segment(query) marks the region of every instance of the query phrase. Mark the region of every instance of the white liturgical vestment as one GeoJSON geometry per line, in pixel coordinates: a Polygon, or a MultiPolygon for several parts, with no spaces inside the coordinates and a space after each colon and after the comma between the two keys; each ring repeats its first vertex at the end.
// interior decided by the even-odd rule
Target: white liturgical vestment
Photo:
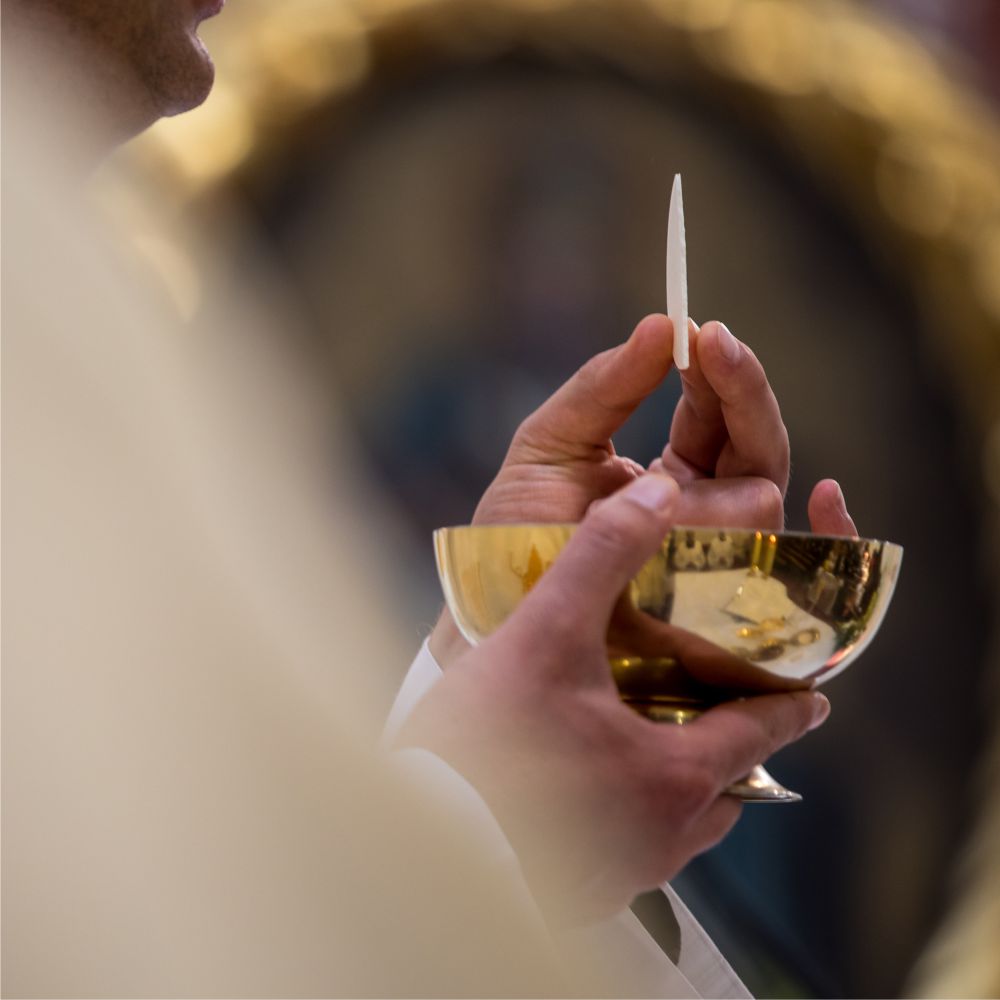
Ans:
{"type": "MultiPolygon", "coordinates": [[[[572,945],[598,958],[601,966],[612,979],[617,971],[635,995],[664,998],[747,998],[751,996],[737,975],[670,885],[665,883],[661,888],[678,920],[681,942],[679,958],[676,964],[666,955],[632,911],[627,909],[606,921],[562,933],[572,945]]],[[[399,753],[405,767],[413,767],[415,778],[448,802],[451,809],[462,814],[465,828],[479,831],[484,842],[488,843],[498,865],[509,867],[511,878],[523,882],[517,859],[504,834],[474,787],[438,758],[423,750],[406,750],[399,753]]],[[[389,744],[415,706],[443,674],[425,641],[407,674],[388,717],[384,736],[389,744]]]]}
{"type": "MultiPolygon", "coordinates": [[[[247,288],[245,257],[206,251],[196,270],[212,293],[190,327],[180,327],[78,200],[74,178],[61,176],[69,152],[36,147],[38,113],[14,103],[3,124],[17,136],[4,151],[4,222],[18,252],[4,261],[3,324],[4,579],[2,749],[4,919],[0,992],[7,996],[204,997],[695,995],[736,995],[669,964],[626,921],[588,931],[627,973],[627,990],[595,989],[587,955],[554,947],[522,883],[493,862],[516,864],[490,813],[463,779],[427,750],[377,755],[370,747],[386,700],[379,679],[389,664],[405,662],[404,636],[385,615],[386,525],[344,448],[334,445],[308,379],[272,331],[286,329],[247,288]],[[650,968],[649,989],[635,970],[650,968]]],[[[412,705],[439,673],[425,655],[405,696],[412,705]]]]}

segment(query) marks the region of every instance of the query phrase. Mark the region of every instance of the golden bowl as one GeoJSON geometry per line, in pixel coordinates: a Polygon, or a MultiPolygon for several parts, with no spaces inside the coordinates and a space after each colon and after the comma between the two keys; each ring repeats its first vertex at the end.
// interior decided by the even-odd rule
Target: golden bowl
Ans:
{"type": "MultiPolygon", "coordinates": [[[[710,705],[737,695],[805,687],[824,681],[845,669],[867,647],[884,619],[899,573],[903,548],[890,542],[789,532],[765,532],[739,529],[676,527],[665,537],[658,553],[645,564],[618,605],[608,631],[609,660],[622,698],[641,713],[660,721],[686,722],[710,705]]],[[[449,609],[466,639],[475,644],[497,629],[557,557],[575,529],[564,523],[446,527],[434,533],[437,566],[449,609]]]]}

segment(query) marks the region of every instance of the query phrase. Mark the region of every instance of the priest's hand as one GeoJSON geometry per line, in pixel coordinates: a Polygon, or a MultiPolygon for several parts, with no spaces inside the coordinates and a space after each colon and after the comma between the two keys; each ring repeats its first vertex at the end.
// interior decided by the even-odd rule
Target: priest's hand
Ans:
{"type": "MultiPolygon", "coordinates": [[[[781,530],[784,523],[784,500],[788,484],[790,464],[789,438],[764,370],[751,350],[734,337],[723,324],[714,321],[697,330],[692,326],[690,368],[680,373],[683,393],[674,414],[669,442],[650,470],[669,473],[682,485],[685,504],[676,520],[681,523],[781,530]]],[[[856,536],[856,529],[837,481],[826,478],[814,486],[807,506],[811,529],[818,534],[856,536]]]]}
{"type": "Polygon", "coordinates": [[[426,747],[445,759],[477,787],[516,849],[526,877],[548,917],[559,923],[589,922],[616,913],[636,895],[672,877],[693,857],[718,842],[736,822],[742,806],[723,791],[769,755],[821,723],[830,709],[825,697],[813,692],[769,694],[717,706],[686,726],[652,723],[621,703],[608,667],[605,637],[616,603],[631,577],[657,549],[683,503],[678,485],[669,477],[649,473],[591,509],[558,559],[499,630],[460,660],[419,704],[401,735],[404,743],[426,747]]]}
{"type": "MultiPolygon", "coordinates": [[[[472,523],[579,522],[593,501],[601,499],[648,472],[639,462],[617,454],[611,438],[668,373],[672,365],[673,326],[663,314],[643,318],[626,342],[594,357],[519,426],[500,471],[478,505],[472,523]]],[[[650,469],[671,474],[682,487],[675,516],[677,523],[772,529],[782,528],[790,462],[788,435],[774,394],[758,358],[720,323],[709,323],[700,329],[691,323],[690,367],[681,374],[683,394],[674,414],[668,444],[650,469]]],[[[827,480],[809,502],[813,530],[823,533],[854,534],[838,485],[827,480]]],[[[431,636],[431,651],[444,667],[468,648],[446,609],[431,636]]]]}
{"type": "MultiPolygon", "coordinates": [[[[642,320],[626,342],[594,357],[519,426],[500,471],[477,507],[472,523],[579,521],[593,500],[603,498],[648,471],[635,460],[617,454],[611,439],[637,408],[660,385],[672,366],[673,326],[664,315],[651,315],[642,320]]],[[[690,368],[681,374],[683,395],[674,415],[667,447],[652,467],[675,477],[682,489],[677,515],[678,522],[761,528],[781,527],[790,460],[788,438],[773,391],[757,358],[719,323],[709,323],[700,331],[691,323],[690,368]]]]}

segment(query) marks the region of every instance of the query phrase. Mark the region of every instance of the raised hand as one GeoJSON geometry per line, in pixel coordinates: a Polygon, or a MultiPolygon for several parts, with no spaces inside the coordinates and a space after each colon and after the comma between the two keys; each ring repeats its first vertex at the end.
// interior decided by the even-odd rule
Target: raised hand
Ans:
{"type": "MultiPolygon", "coordinates": [[[[673,328],[669,318],[656,314],[642,320],[626,343],[595,356],[519,426],[499,473],[478,505],[472,522],[578,521],[592,501],[601,499],[647,470],[637,462],[616,452],[611,438],[662,381],[672,366],[673,328]]],[[[691,324],[691,367],[682,374],[683,395],[675,413],[667,447],[653,466],[674,476],[682,487],[679,523],[771,528],[781,525],[789,465],[788,438],[775,397],[757,358],[716,322],[699,331],[691,324]]]]}
{"type": "MultiPolygon", "coordinates": [[[[472,523],[579,521],[591,505],[647,472],[638,462],[617,454],[611,438],[672,368],[673,326],[667,317],[656,313],[643,319],[626,342],[591,359],[518,427],[500,471],[478,505],[472,523]]],[[[691,323],[691,367],[682,373],[683,394],[674,414],[667,446],[649,468],[671,474],[682,487],[674,519],[681,524],[776,529],[782,527],[790,461],[788,437],[775,396],[759,360],[720,323],[709,323],[700,329],[691,323]]],[[[808,507],[814,531],[825,533],[855,534],[837,484],[826,480],[817,487],[808,507]]],[[[445,610],[431,636],[431,649],[439,663],[446,665],[467,647],[445,610]]]]}
{"type": "MultiPolygon", "coordinates": [[[[784,497],[787,490],[790,462],[788,437],[777,402],[760,362],[749,348],[736,339],[723,324],[712,321],[698,330],[692,322],[690,368],[680,374],[684,393],[674,413],[669,442],[651,468],[672,475],[682,484],[687,502],[679,522],[737,527],[781,529],[784,522],[784,497]]],[[[855,524],[848,513],[842,492],[836,480],[826,479],[814,486],[808,505],[809,523],[816,534],[857,535],[855,524]]]]}
{"type": "Polygon", "coordinates": [[[692,322],[690,333],[690,367],[680,373],[683,391],[672,421],[669,442],[651,468],[672,474],[683,487],[686,502],[678,520],[687,523],[752,528],[782,528],[784,521],[784,498],[788,483],[790,463],[789,439],[776,398],[760,363],[751,350],[736,339],[722,323],[712,322],[699,329],[692,322]]]}

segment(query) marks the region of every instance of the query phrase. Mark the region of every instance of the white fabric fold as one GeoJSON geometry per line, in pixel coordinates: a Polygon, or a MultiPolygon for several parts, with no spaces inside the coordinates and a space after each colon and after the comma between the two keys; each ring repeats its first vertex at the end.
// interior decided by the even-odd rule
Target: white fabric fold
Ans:
{"type": "MultiPolygon", "coordinates": [[[[713,942],[669,884],[661,886],[673,909],[681,929],[681,954],[675,966],[629,909],[607,920],[581,928],[560,932],[555,938],[573,948],[583,948],[596,959],[611,979],[628,985],[628,995],[664,998],[713,998],[743,1000],[752,996],[713,942]]],[[[405,768],[460,819],[498,863],[510,868],[510,877],[520,882],[527,900],[531,894],[521,874],[517,859],[496,820],[473,786],[439,758],[427,751],[407,749],[394,754],[405,768]]],[[[383,745],[389,748],[409,714],[443,674],[425,640],[406,675],[389,714],[383,734],[383,745]]],[[[539,913],[533,905],[526,908],[526,912],[539,913]]]]}

